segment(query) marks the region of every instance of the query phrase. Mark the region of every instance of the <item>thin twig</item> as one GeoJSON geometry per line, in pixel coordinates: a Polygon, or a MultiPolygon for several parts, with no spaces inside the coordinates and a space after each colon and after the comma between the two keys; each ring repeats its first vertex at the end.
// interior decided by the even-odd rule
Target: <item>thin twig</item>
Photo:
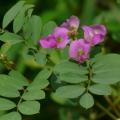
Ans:
{"type": "Polygon", "coordinates": [[[120,117],[120,114],[112,102],[108,96],[104,96],[104,97],[109,104],[112,108],[117,116],[120,117]]]}
{"type": "Polygon", "coordinates": [[[98,102],[96,103],[97,107],[98,107],[103,111],[110,117],[114,120],[117,120],[117,117],[110,112],[107,110],[109,109],[107,109],[99,103],[98,102]]]}

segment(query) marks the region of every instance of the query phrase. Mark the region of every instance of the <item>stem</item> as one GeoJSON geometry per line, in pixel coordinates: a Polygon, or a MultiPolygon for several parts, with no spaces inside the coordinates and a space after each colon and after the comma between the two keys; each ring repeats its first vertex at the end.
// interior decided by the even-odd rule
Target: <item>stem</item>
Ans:
{"type": "Polygon", "coordinates": [[[19,102],[18,100],[17,109],[17,113],[18,111],[18,107],[21,102],[22,102],[23,96],[26,92],[27,90],[28,89],[24,89],[23,92],[23,94],[21,96],[19,102]]]}
{"type": "Polygon", "coordinates": [[[109,97],[105,96],[104,97],[109,104],[112,108],[117,116],[120,117],[120,114],[112,102],[109,97]]]}
{"type": "MultiPolygon", "coordinates": [[[[88,74],[88,84],[86,89],[87,91],[88,92],[90,84],[91,84],[91,82],[93,74],[92,67],[89,61],[87,61],[87,65],[89,73],[88,74]]],[[[96,104],[96,105],[107,114],[114,120],[118,119],[115,117],[117,116],[115,116],[111,113],[107,110],[109,109],[104,108],[104,106],[103,106],[99,103],[96,104]]]]}
{"type": "MultiPolygon", "coordinates": [[[[114,105],[118,104],[119,100],[120,102],[120,97],[118,97],[113,103],[114,105]]],[[[105,113],[102,113],[98,115],[98,117],[99,119],[105,115],[105,113]]],[[[112,109],[110,105],[107,110],[110,111],[112,109]]]]}
{"type": "Polygon", "coordinates": [[[117,117],[111,113],[103,106],[99,103],[97,101],[96,105],[102,110],[110,117],[114,120],[117,120],[117,117]]]}
{"type": "Polygon", "coordinates": [[[86,63],[88,68],[88,73],[89,71],[88,76],[88,82],[86,90],[88,92],[90,84],[91,84],[92,76],[93,72],[92,74],[92,68],[90,62],[91,61],[87,61],[86,63]]]}

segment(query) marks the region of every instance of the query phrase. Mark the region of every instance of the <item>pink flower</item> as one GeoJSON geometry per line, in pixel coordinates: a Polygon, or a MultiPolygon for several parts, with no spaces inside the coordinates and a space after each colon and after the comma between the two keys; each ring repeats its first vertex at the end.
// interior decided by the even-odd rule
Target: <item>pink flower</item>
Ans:
{"type": "Polygon", "coordinates": [[[43,38],[39,41],[40,45],[44,48],[55,48],[57,43],[56,43],[54,35],[51,34],[49,35],[48,36],[43,38]]]}
{"type": "Polygon", "coordinates": [[[46,37],[41,39],[40,41],[39,41],[41,46],[44,48],[62,48],[60,49],[67,47],[65,46],[69,43],[70,39],[69,41],[68,30],[66,28],[58,27],[56,28],[55,28],[54,32],[46,37]]]}
{"type": "Polygon", "coordinates": [[[104,25],[94,25],[90,26],[83,26],[82,28],[84,31],[84,38],[87,43],[88,43],[92,46],[96,45],[104,41],[104,37],[105,37],[107,31],[106,30],[106,29],[104,25]]]}
{"type": "Polygon", "coordinates": [[[68,30],[66,28],[58,27],[56,29],[55,27],[54,33],[53,33],[55,37],[57,45],[55,46],[58,48],[65,48],[68,43],[70,42],[68,34],[68,30]]]}
{"type": "Polygon", "coordinates": [[[71,43],[69,53],[70,58],[72,58],[74,60],[79,62],[80,63],[81,63],[88,59],[89,58],[90,46],[89,44],[85,43],[84,39],[78,39],[80,40],[76,40],[71,43]]]}
{"type": "Polygon", "coordinates": [[[71,16],[70,18],[65,21],[67,22],[65,22],[60,26],[66,28],[69,30],[74,29],[78,29],[80,22],[79,18],[75,16],[71,16]]]}

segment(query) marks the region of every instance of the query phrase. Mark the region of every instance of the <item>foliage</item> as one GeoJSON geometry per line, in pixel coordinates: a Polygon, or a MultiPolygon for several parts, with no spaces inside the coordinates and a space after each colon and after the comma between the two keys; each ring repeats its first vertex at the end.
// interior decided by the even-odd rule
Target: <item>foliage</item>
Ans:
{"type": "MultiPolygon", "coordinates": [[[[41,113],[42,106],[42,102],[49,102],[46,99],[50,100],[51,99],[55,102],[64,106],[69,106],[73,108],[82,109],[82,112],[97,107],[101,109],[106,112],[111,119],[116,120],[120,117],[119,108],[112,104],[110,99],[108,95],[116,98],[116,105],[120,102],[119,97],[119,93],[120,73],[119,75],[120,67],[120,55],[116,53],[108,52],[107,54],[108,48],[106,47],[108,39],[103,44],[95,46],[91,51],[90,55],[90,59],[83,63],[79,64],[75,61],[70,59],[68,55],[69,50],[69,46],[63,49],[53,48],[55,49],[46,49],[42,48],[39,44],[39,40],[45,37],[53,32],[57,25],[54,21],[50,21],[46,22],[42,21],[41,17],[44,19],[45,13],[39,16],[33,14],[34,5],[29,4],[24,1],[19,1],[5,14],[3,18],[2,27],[0,30],[0,39],[1,43],[0,54],[0,63],[1,68],[0,81],[0,109],[3,113],[2,112],[0,116],[0,120],[21,120],[28,116],[41,113]],[[103,97],[111,105],[113,109],[113,113],[106,110],[104,106],[103,97]],[[13,30],[9,30],[9,25],[13,26],[13,30]]],[[[119,21],[116,21],[117,14],[111,18],[111,11],[117,13],[119,10],[115,8],[108,12],[102,13],[94,19],[96,23],[103,23],[107,25],[108,30],[111,34],[110,35],[114,42],[119,42],[119,37],[118,33],[119,29],[119,21]]],[[[88,15],[93,12],[94,8],[90,11],[86,11],[88,8],[88,0],[86,0],[84,8],[85,13],[82,17],[82,23],[86,22],[85,21],[85,15],[88,15]]],[[[65,120],[69,119],[64,114],[64,110],[60,108],[59,113],[61,117],[60,120],[65,120]]],[[[91,16],[87,22],[91,24],[92,16],[91,16]]],[[[77,120],[80,118],[75,118],[71,118],[71,120],[77,120]]],[[[60,9],[57,13],[62,13],[60,9]]],[[[82,32],[79,28],[78,33],[82,32]]],[[[89,5],[93,6],[94,2],[89,5]]],[[[82,115],[84,120],[84,114],[80,114],[82,115]]],[[[45,14],[50,14],[50,10],[49,13],[45,14]]],[[[74,113],[77,114],[77,112],[74,113]]]]}

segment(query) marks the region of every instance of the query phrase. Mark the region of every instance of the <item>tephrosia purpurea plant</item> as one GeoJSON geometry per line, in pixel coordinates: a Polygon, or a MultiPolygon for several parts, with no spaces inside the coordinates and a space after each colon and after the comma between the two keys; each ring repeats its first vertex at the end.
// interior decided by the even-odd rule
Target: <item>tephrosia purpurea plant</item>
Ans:
{"type": "Polygon", "coordinates": [[[71,103],[71,106],[76,106],[80,109],[87,110],[94,106],[94,104],[98,106],[106,112],[112,119],[116,120],[120,117],[119,112],[114,106],[112,106],[115,110],[116,116],[109,112],[96,99],[96,95],[101,95],[101,98],[106,97],[107,100],[110,100],[105,96],[111,95],[114,89],[113,85],[117,84],[120,80],[120,55],[113,53],[106,53],[104,50],[104,43],[107,33],[107,29],[104,25],[100,24],[86,25],[81,25],[78,17],[72,16],[66,20],[61,24],[57,26],[55,22],[51,21],[43,25],[40,17],[32,14],[34,6],[27,4],[23,1],[20,1],[9,10],[5,15],[3,19],[2,27],[0,33],[0,40],[2,41],[2,45],[0,51],[0,60],[4,67],[5,73],[0,73],[0,111],[4,111],[4,114],[0,118],[0,120],[22,120],[22,115],[32,115],[36,114],[40,112],[40,102],[44,100],[46,96],[45,93],[49,94],[53,100],[59,103],[63,102],[64,104],[71,103]],[[27,74],[28,75],[24,74],[23,68],[26,66],[34,66],[39,72],[31,77],[27,74]],[[16,56],[21,56],[12,60],[9,52],[13,46],[17,48],[16,56]],[[7,26],[13,21],[13,32],[7,31],[7,26]],[[99,45],[100,49],[96,52],[94,51],[99,45]],[[21,66],[22,61],[28,61],[21,66]],[[19,64],[16,62],[19,61],[19,64]]]}

